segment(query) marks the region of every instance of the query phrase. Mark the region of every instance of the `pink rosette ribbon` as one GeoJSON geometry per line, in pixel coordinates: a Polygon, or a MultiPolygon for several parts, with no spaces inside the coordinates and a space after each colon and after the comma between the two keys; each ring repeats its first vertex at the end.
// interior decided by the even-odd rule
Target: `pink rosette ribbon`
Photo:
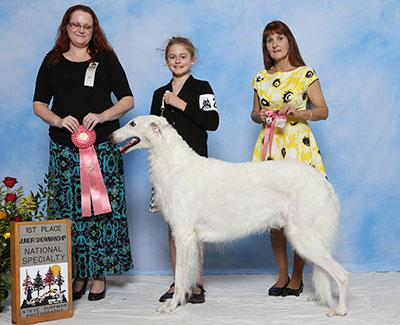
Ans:
{"type": "Polygon", "coordinates": [[[94,215],[104,214],[112,211],[102,175],[96,153],[93,145],[96,139],[96,135],[95,131],[91,131],[85,130],[83,126],[81,125],[78,130],[71,135],[71,139],[74,144],[79,150],[80,166],[81,198],[82,216],[85,217],[91,216],[91,201],[93,204],[94,215]]]}
{"type": "Polygon", "coordinates": [[[286,117],[283,113],[277,112],[273,110],[266,110],[266,116],[267,114],[265,126],[264,144],[262,154],[262,160],[265,160],[267,152],[268,150],[269,154],[269,157],[271,157],[272,146],[272,142],[274,134],[274,127],[276,126],[281,128],[285,128],[284,127],[286,123],[286,117]],[[277,119],[279,119],[279,123],[277,125],[277,119]]]}

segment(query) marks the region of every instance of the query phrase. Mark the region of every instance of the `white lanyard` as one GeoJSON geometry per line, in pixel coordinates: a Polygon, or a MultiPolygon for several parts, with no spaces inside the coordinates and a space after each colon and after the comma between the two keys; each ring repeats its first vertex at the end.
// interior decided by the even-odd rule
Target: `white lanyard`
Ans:
{"type": "MultiPolygon", "coordinates": [[[[161,116],[163,117],[163,115],[165,108],[164,95],[162,98],[162,103],[160,108],[161,112],[161,116]]],[[[167,90],[166,91],[165,93],[169,93],[171,91],[167,90]]]]}

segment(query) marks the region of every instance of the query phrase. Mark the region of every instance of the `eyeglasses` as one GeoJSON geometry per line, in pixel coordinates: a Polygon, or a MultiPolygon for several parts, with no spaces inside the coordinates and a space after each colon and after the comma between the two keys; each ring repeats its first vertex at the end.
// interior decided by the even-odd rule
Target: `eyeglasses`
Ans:
{"type": "Polygon", "coordinates": [[[81,25],[80,23],[74,22],[70,22],[68,23],[73,30],[77,30],[81,28],[82,26],[85,31],[89,31],[92,30],[93,26],[87,25],[81,25]]]}

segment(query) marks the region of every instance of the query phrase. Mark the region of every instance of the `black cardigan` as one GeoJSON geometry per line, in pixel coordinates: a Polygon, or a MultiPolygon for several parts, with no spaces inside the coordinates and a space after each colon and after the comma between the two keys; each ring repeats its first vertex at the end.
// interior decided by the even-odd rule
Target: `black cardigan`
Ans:
{"type": "MultiPolygon", "coordinates": [[[[202,156],[207,157],[207,134],[206,130],[215,131],[219,124],[219,117],[214,94],[210,85],[207,81],[197,80],[191,76],[187,79],[177,96],[188,104],[184,111],[167,104],[165,104],[165,108],[163,115],[168,121],[177,131],[193,150],[202,156]]],[[[154,91],[150,114],[154,115],[161,116],[161,108],[163,96],[166,90],[173,91],[171,82],[166,85],[154,91]]]]}

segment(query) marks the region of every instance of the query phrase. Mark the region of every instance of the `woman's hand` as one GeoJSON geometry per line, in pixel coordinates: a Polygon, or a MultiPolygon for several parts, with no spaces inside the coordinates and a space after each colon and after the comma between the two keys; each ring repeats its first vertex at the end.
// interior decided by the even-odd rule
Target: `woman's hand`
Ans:
{"type": "Polygon", "coordinates": [[[310,109],[304,110],[298,110],[291,105],[286,105],[281,108],[280,112],[286,115],[287,116],[292,116],[296,118],[302,119],[306,121],[309,120],[311,121],[313,116],[313,114],[310,109]]]}
{"type": "Polygon", "coordinates": [[[266,123],[266,119],[267,115],[266,116],[266,111],[265,109],[261,109],[258,113],[258,119],[259,119],[261,123],[266,123]]]}
{"type": "Polygon", "coordinates": [[[266,109],[261,108],[260,101],[256,90],[254,90],[253,109],[251,113],[251,116],[252,120],[256,123],[266,123],[266,109]]]}
{"type": "Polygon", "coordinates": [[[50,110],[47,103],[36,101],[34,101],[33,104],[34,113],[38,116],[44,121],[48,124],[53,127],[61,128],[65,128],[72,133],[78,130],[80,124],[78,120],[74,117],[70,115],[62,118],[57,115],[50,110]]]}
{"type": "Polygon", "coordinates": [[[169,105],[173,106],[183,111],[185,110],[187,103],[181,99],[175,94],[172,92],[166,91],[163,96],[164,100],[165,103],[169,105]]]}
{"type": "Polygon", "coordinates": [[[85,129],[90,131],[94,129],[94,128],[97,124],[101,124],[105,122],[105,118],[101,115],[103,114],[89,113],[83,118],[83,125],[85,129]]]}
{"type": "Polygon", "coordinates": [[[72,133],[73,133],[79,129],[79,121],[74,117],[70,115],[63,118],[59,119],[56,125],[57,127],[61,128],[65,128],[71,132],[72,133]]]}
{"type": "Polygon", "coordinates": [[[281,107],[280,112],[285,115],[288,116],[300,117],[299,115],[299,111],[294,108],[294,106],[290,105],[285,105],[281,107]]]}

